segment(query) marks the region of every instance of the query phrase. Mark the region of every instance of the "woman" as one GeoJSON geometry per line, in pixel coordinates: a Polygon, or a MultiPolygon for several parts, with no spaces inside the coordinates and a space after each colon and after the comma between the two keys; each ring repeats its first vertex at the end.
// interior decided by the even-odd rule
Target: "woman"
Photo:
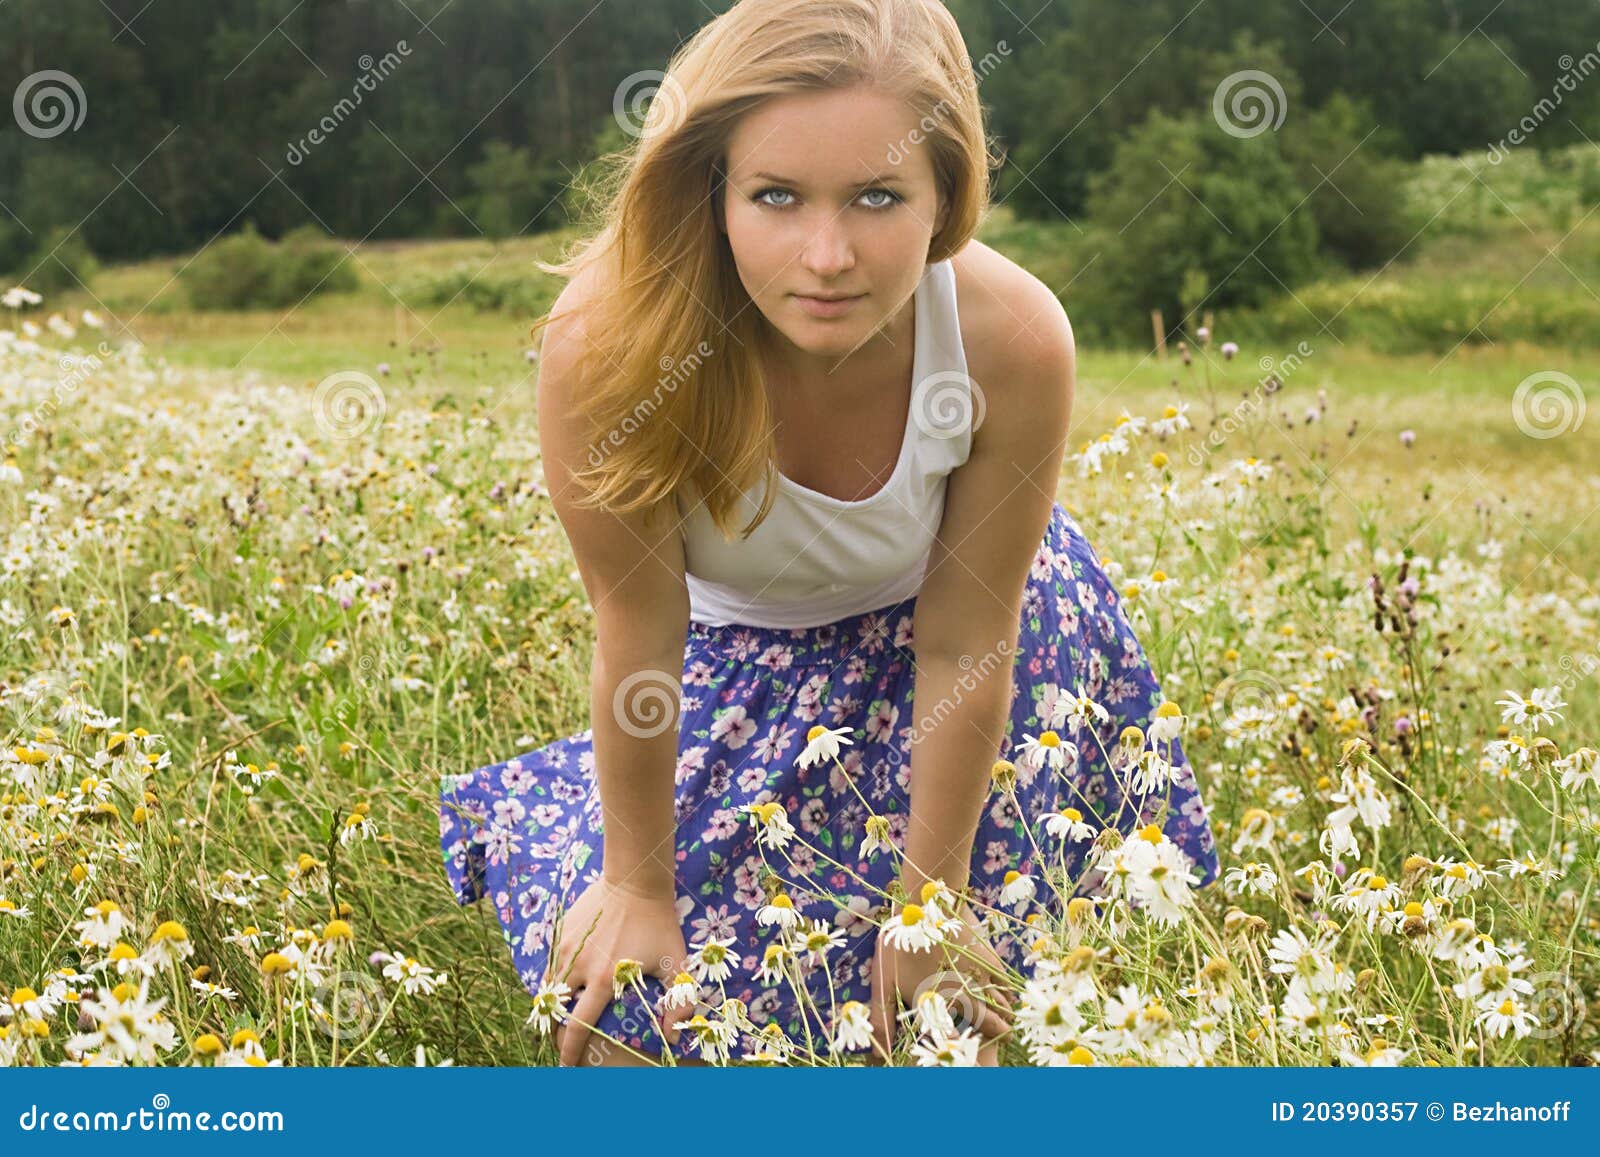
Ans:
{"type": "Polygon", "coordinates": [[[882,1058],[927,991],[951,998],[979,1063],[993,1064],[1011,1015],[998,978],[1032,966],[1030,915],[1059,918],[1065,898],[1094,892],[1090,837],[1108,827],[1159,842],[1198,886],[1218,873],[1210,828],[1180,744],[1142,741],[1164,699],[1102,566],[1056,495],[1073,390],[1073,334],[1052,291],[973,237],[988,198],[991,159],[971,63],[950,13],[930,0],[743,0],[683,46],[656,98],[597,235],[559,272],[572,278],[546,319],[538,409],[547,482],[596,616],[591,730],[444,782],[441,803],[443,856],[460,903],[491,896],[524,981],[554,1021],[562,1064],[773,1056],[793,1062],[882,1058]]]}

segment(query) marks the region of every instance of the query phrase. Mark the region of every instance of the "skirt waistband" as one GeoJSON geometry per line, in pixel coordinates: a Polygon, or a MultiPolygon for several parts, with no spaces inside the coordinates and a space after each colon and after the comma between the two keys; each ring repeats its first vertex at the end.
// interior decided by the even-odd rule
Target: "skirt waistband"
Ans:
{"type": "Polygon", "coordinates": [[[909,652],[912,642],[912,624],[916,595],[894,604],[848,616],[833,622],[806,627],[786,628],[733,623],[713,625],[690,621],[686,643],[686,658],[710,662],[759,660],[779,652],[784,666],[839,664],[856,655],[870,655],[892,650],[909,652]]]}

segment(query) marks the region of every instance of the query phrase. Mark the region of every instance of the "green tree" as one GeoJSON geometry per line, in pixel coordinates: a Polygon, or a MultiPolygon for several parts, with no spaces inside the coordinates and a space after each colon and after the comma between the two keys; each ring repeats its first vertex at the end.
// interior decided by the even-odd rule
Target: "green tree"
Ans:
{"type": "Polygon", "coordinates": [[[1413,233],[1405,190],[1408,165],[1389,154],[1398,146],[1397,135],[1376,125],[1366,107],[1341,94],[1334,94],[1323,107],[1298,116],[1293,131],[1280,134],[1280,146],[1307,198],[1306,206],[1315,220],[1322,250],[1353,269],[1387,262],[1401,252],[1413,233]]]}
{"type": "Polygon", "coordinates": [[[1091,181],[1089,214],[1098,242],[1082,296],[1092,317],[1106,332],[1139,339],[1148,334],[1147,311],[1161,308],[1170,331],[1185,328],[1185,316],[1207,308],[1256,305],[1318,273],[1316,224],[1275,133],[1267,131],[1246,138],[1223,131],[1209,113],[1176,118],[1158,112],[1152,114],[1117,147],[1110,167],[1091,181]],[[1184,301],[1186,284],[1195,300],[1184,301]]]}

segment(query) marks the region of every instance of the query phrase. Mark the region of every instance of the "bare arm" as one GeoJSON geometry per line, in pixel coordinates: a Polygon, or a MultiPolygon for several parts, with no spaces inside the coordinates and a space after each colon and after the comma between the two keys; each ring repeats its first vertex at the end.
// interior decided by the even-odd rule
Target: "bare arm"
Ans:
{"type": "MultiPolygon", "coordinates": [[[[578,318],[561,318],[547,326],[539,382],[538,412],[546,479],[596,617],[597,637],[590,683],[594,753],[604,821],[603,875],[608,882],[641,895],[674,897],[675,842],[674,803],[682,664],[689,610],[682,542],[671,507],[654,515],[621,515],[575,505],[582,488],[571,475],[591,452],[571,401],[581,386],[574,363],[584,337],[578,318]]],[[[586,289],[582,274],[558,298],[557,312],[572,305],[586,289]]]]}
{"type": "Polygon", "coordinates": [[[943,517],[915,609],[913,631],[917,668],[914,696],[915,743],[912,749],[911,805],[902,882],[913,901],[926,879],[941,878],[955,891],[967,887],[976,828],[1008,720],[1023,591],[1055,500],[1074,390],[1075,356],[1072,332],[1064,311],[1049,289],[1030,278],[1009,300],[1011,312],[1029,320],[1006,347],[1005,365],[983,371],[995,375],[985,391],[985,421],[975,433],[968,461],[950,476],[943,517]]]}

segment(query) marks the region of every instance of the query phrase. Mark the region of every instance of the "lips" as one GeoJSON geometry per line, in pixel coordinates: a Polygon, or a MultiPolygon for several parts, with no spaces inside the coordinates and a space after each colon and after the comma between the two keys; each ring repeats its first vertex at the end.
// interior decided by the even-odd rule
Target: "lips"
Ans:
{"type": "Polygon", "coordinates": [[[843,296],[817,297],[800,294],[793,294],[798,307],[812,317],[823,318],[839,317],[849,312],[866,294],[843,296]]]}

